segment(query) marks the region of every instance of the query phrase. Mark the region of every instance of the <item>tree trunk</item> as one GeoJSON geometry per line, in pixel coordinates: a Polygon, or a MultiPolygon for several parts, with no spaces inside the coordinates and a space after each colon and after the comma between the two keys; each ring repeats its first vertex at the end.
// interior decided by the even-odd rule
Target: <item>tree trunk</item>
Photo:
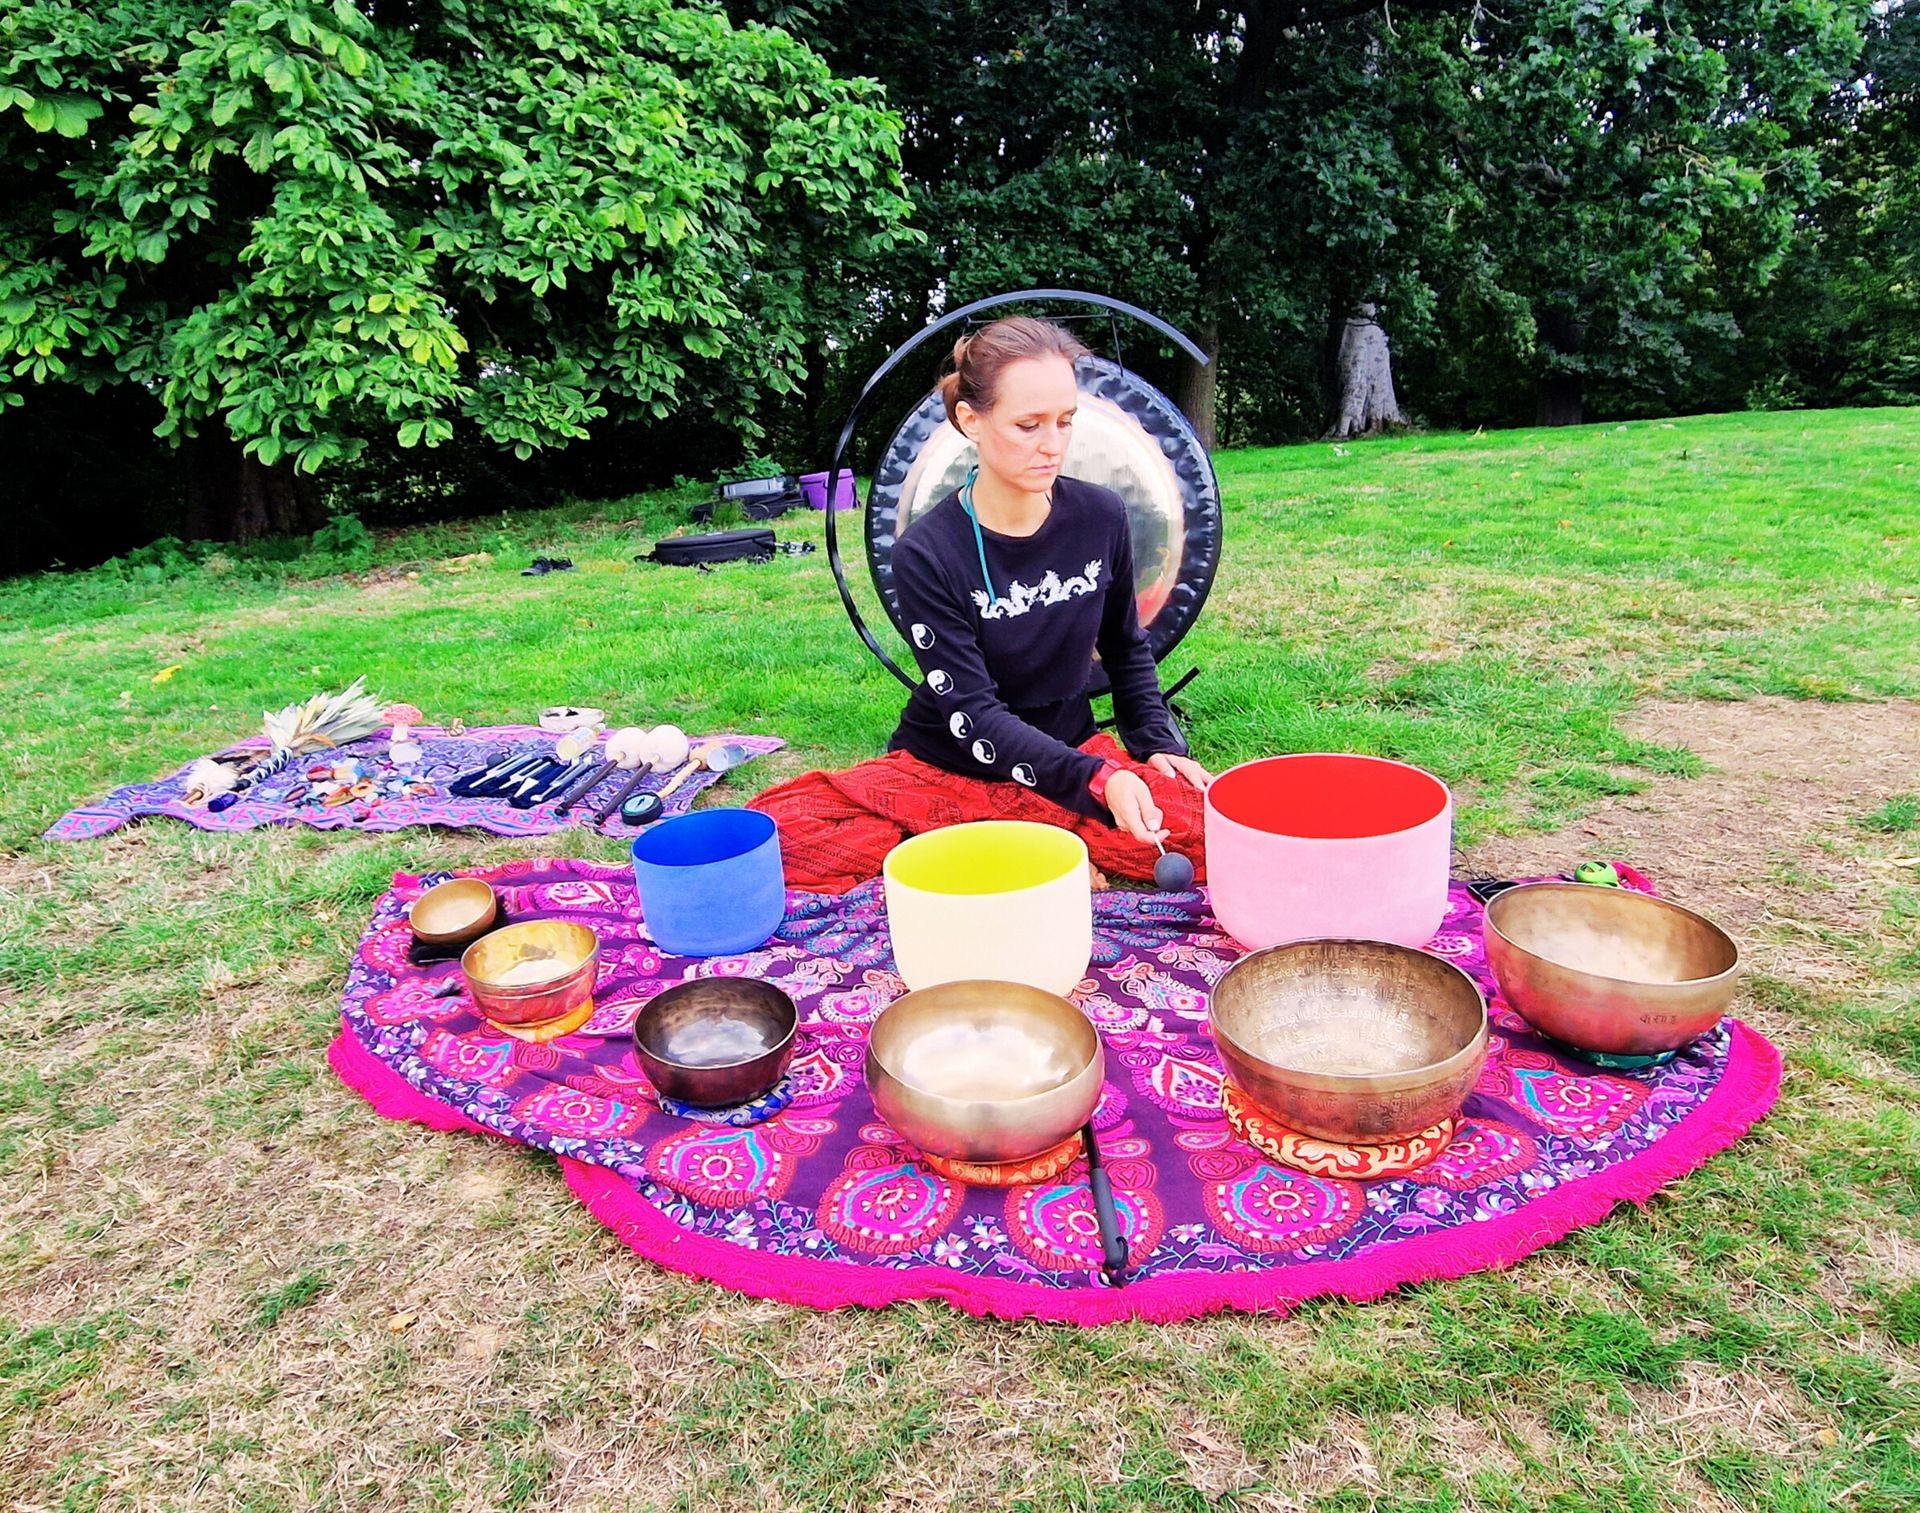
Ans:
{"type": "Polygon", "coordinates": [[[1388,337],[1377,319],[1377,306],[1365,301],[1346,319],[1335,363],[1339,405],[1329,436],[1335,440],[1364,436],[1407,425],[1394,391],[1388,337]]]}
{"type": "Polygon", "coordinates": [[[827,371],[830,349],[824,337],[815,343],[800,384],[799,402],[800,418],[799,432],[809,460],[829,455],[833,437],[822,432],[821,417],[827,391],[827,371]]]}
{"type": "Polygon", "coordinates": [[[1235,133],[1246,129],[1267,96],[1278,51],[1296,12],[1264,0],[1250,0],[1239,8],[1245,21],[1238,57],[1220,105],[1204,129],[1189,258],[1197,276],[1200,314],[1191,336],[1211,361],[1203,365],[1184,359],[1176,399],[1205,448],[1214,449],[1218,439],[1216,412],[1219,380],[1220,314],[1226,298],[1214,255],[1216,221],[1212,211],[1213,198],[1221,193],[1220,165],[1228,161],[1235,133]]]}
{"type": "Polygon", "coordinates": [[[1195,342],[1211,360],[1203,365],[1186,358],[1182,359],[1180,390],[1176,398],[1204,447],[1211,451],[1217,443],[1216,414],[1218,378],[1219,323],[1217,316],[1208,313],[1192,334],[1195,342]]]}
{"type": "Polygon", "coordinates": [[[1584,424],[1583,377],[1580,373],[1554,372],[1543,376],[1538,383],[1536,423],[1542,426],[1566,426],[1584,424]]]}
{"type": "Polygon", "coordinates": [[[187,444],[188,502],[185,527],[189,539],[254,541],[268,536],[307,533],[324,523],[319,492],[311,476],[297,474],[288,462],[269,467],[247,454],[223,431],[216,430],[193,439],[187,444]]]}
{"type": "MultiPolygon", "coordinates": [[[[1544,426],[1578,425],[1584,422],[1584,376],[1577,363],[1552,367],[1539,378],[1537,389],[1537,424],[1544,426]]],[[[1541,338],[1554,355],[1564,358],[1577,358],[1583,348],[1587,322],[1567,306],[1554,306],[1536,312],[1536,322],[1541,338]]]]}

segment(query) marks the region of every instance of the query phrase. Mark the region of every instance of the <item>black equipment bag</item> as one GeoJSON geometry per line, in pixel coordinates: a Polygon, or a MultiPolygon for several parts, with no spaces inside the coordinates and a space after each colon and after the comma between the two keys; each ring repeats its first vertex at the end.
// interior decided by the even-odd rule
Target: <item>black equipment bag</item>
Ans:
{"type": "Polygon", "coordinates": [[[657,542],[653,552],[636,559],[665,565],[697,567],[741,559],[771,560],[776,550],[775,532],[763,525],[720,532],[663,539],[657,542]]]}
{"type": "Polygon", "coordinates": [[[776,554],[801,555],[812,553],[816,545],[810,541],[779,543],[770,527],[756,526],[715,533],[660,539],[652,552],[638,555],[634,560],[674,566],[691,566],[707,572],[716,563],[738,560],[771,561],[776,554]]]}
{"type": "Polygon", "coordinates": [[[802,490],[796,487],[787,491],[700,502],[690,507],[689,518],[696,523],[710,522],[720,504],[732,502],[738,506],[741,517],[750,521],[768,520],[777,518],[792,510],[805,507],[805,498],[802,490]]]}

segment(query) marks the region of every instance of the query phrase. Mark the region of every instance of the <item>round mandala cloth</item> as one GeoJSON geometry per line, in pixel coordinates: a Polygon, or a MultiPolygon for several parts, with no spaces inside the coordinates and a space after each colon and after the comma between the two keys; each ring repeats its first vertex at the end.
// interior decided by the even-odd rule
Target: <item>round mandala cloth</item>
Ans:
{"type": "Polygon", "coordinates": [[[827,1308],[934,1296],[972,1313],[1094,1324],[1131,1317],[1178,1319],[1227,1308],[1278,1310],[1315,1295],[1372,1298],[1400,1284],[1508,1264],[1627,1201],[1640,1201],[1736,1139],[1772,1105],[1780,1058],[1763,1036],[1730,1019],[1665,1066],[1610,1070],[1568,1058],[1543,1042],[1492,992],[1476,899],[1457,885],[1435,945],[1491,993],[1493,1025],[1487,1066],[1443,1151],[1399,1174],[1295,1170],[1248,1142],[1228,1119],[1227,1083],[1206,1031],[1207,993],[1239,952],[1209,914],[1204,894],[1107,893],[1097,897],[1094,962],[1074,996],[1103,1035],[1109,1076],[1094,1120],[1130,1247],[1131,1280],[1115,1289],[1099,1274],[1099,1241],[1082,1159],[1003,1188],[932,1169],[875,1113],[860,1074],[868,1025],[900,993],[877,884],[841,897],[791,893],[785,925],[762,949],[733,959],[677,960],[653,946],[625,870],[571,861],[526,860],[486,873],[515,917],[562,916],[592,925],[603,943],[596,1003],[610,1007],[577,1033],[540,1045],[503,1037],[477,1016],[453,962],[418,967],[407,959],[404,916],[421,880],[402,875],[378,905],[350,970],[332,1064],[381,1113],[446,1129],[478,1130],[552,1152],[589,1208],[643,1257],[741,1292],[827,1308]],[[795,999],[803,1018],[781,1105],[742,1125],[675,1117],[656,1101],[621,1031],[634,1003],[699,973],[748,974],[775,982],[795,999]]]}

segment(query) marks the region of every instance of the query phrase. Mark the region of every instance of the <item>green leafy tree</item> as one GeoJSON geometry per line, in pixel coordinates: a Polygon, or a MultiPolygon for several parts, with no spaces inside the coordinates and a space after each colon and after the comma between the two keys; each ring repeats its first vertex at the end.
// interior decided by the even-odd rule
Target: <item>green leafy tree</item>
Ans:
{"type": "Polygon", "coordinates": [[[1820,188],[1820,157],[1795,135],[1847,71],[1874,0],[1524,0],[1492,8],[1440,0],[1263,0],[1216,6],[1141,0],[958,0],[952,4],[736,1],[735,8],[791,24],[841,67],[875,68],[908,123],[902,158],[926,243],[889,260],[850,351],[868,334],[882,347],[960,297],[1073,279],[1176,318],[1220,361],[1170,376],[1196,425],[1254,437],[1391,421],[1385,340],[1412,363],[1411,408],[1442,420],[1577,419],[1590,382],[1609,404],[1675,402],[1698,354],[1736,338],[1736,324],[1701,294],[1736,283],[1766,285],[1820,188]],[[1372,343],[1363,361],[1340,360],[1341,342],[1358,328],[1372,343]]]}
{"type": "Polygon", "coordinates": [[[1775,271],[1819,192],[1819,157],[1795,135],[1854,63],[1870,0],[1535,0],[1530,4],[1474,12],[1463,46],[1444,58],[1450,96],[1461,103],[1455,133],[1422,175],[1454,186],[1451,245],[1437,250],[1436,261],[1462,270],[1461,299],[1492,327],[1494,344],[1521,350],[1537,386],[1537,419],[1548,424],[1580,421],[1589,383],[1600,382],[1611,394],[1673,397],[1698,346],[1731,333],[1697,296],[1701,288],[1732,280],[1764,283],[1775,271]],[[1718,235],[1737,221],[1739,237],[1718,235]]]}
{"type": "Polygon", "coordinates": [[[0,9],[0,139],[7,190],[0,225],[0,403],[21,404],[36,385],[139,385],[164,409],[158,432],[191,449],[195,533],[249,536],[311,524],[311,475],[367,445],[438,446],[465,435],[525,455],[585,438],[596,422],[665,416],[698,405],[750,435],[768,395],[791,392],[805,363],[807,281],[900,244],[908,207],[898,175],[899,122],[870,81],[836,79],[820,57],[778,29],[732,23],[699,0],[137,0],[89,4],[44,0],[0,9]]]}
{"type": "MultiPolygon", "coordinates": [[[[1420,272],[1424,222],[1444,218],[1416,190],[1397,133],[1446,130],[1426,96],[1434,34],[1409,22],[1433,5],[1407,0],[1388,26],[1384,5],[1325,0],[1210,6],[1169,0],[1081,3],[1027,0],[940,5],[736,0],[735,10],[795,27],[842,68],[873,66],[908,123],[902,161],[926,241],[887,260],[870,326],[847,347],[864,364],[945,305],[1023,285],[1070,283],[1129,298],[1182,324],[1217,361],[1203,366],[1169,362],[1159,373],[1206,437],[1237,420],[1236,434],[1257,437],[1317,430],[1340,408],[1330,390],[1340,335],[1370,307],[1406,329],[1429,321],[1434,295],[1420,272]]],[[[1395,418],[1388,405],[1352,428],[1369,429],[1395,418]]],[[[1374,324],[1376,364],[1385,366],[1385,335],[1374,324]]]]}
{"type": "Polygon", "coordinates": [[[1920,0],[1901,0],[1876,11],[1857,75],[1831,96],[1810,124],[1805,140],[1821,159],[1822,189],[1809,219],[1798,228],[1778,277],[1763,285],[1726,289],[1720,305],[1747,337],[1723,356],[1702,386],[1700,402],[1720,408],[1757,405],[1920,403],[1920,0]]]}
{"type": "Polygon", "coordinates": [[[806,410],[795,427],[794,448],[818,454],[865,376],[892,350],[942,309],[1023,286],[1065,284],[1130,298],[1179,322],[1191,315],[1195,280],[1187,250],[1190,90],[1208,86],[1193,31],[1205,21],[1192,7],[1149,0],[1132,7],[1047,0],[956,0],[938,5],[898,0],[731,0],[732,14],[791,28],[842,73],[874,73],[904,121],[900,158],[922,240],[898,245],[867,267],[869,284],[837,307],[822,302],[823,337],[831,336],[835,367],[814,369],[806,410]]]}

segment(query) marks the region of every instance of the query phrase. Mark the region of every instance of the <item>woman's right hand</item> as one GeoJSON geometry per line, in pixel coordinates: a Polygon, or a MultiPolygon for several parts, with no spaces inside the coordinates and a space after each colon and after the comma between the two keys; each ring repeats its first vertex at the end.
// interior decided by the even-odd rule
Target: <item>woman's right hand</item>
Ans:
{"type": "Polygon", "coordinates": [[[1110,776],[1104,787],[1104,800],[1118,828],[1146,845],[1152,846],[1165,838],[1164,817],[1144,780],[1131,770],[1121,769],[1110,776]]]}

